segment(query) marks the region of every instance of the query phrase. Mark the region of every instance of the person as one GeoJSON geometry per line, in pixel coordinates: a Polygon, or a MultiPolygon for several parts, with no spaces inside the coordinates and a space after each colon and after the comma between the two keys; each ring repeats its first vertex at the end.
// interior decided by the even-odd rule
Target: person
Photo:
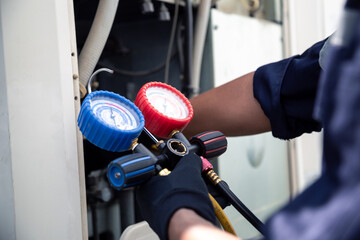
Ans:
{"type": "MultiPolygon", "coordinates": [[[[293,138],[305,133],[323,130],[323,168],[321,176],[303,192],[267,220],[264,239],[358,239],[360,235],[360,213],[358,205],[360,198],[360,66],[360,1],[348,0],[345,4],[344,17],[338,31],[330,38],[315,44],[301,55],[263,66],[254,71],[227,84],[191,99],[194,109],[195,117],[183,133],[190,135],[207,130],[219,130],[228,135],[245,135],[271,131],[276,138],[287,139],[293,138]],[[325,59],[318,62],[321,49],[329,45],[325,59]]],[[[142,215],[161,239],[239,239],[215,227],[215,219],[210,201],[207,197],[207,188],[201,177],[201,162],[198,156],[191,153],[180,160],[171,174],[167,176],[156,176],[137,188],[136,195],[142,215]]]]}

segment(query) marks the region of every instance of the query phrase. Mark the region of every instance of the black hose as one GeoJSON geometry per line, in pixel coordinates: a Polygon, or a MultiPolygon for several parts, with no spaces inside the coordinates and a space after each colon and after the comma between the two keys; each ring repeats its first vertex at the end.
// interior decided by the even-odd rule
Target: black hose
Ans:
{"type": "Polygon", "coordinates": [[[192,78],[191,80],[192,66],[193,42],[193,20],[192,5],[191,0],[186,0],[185,9],[185,52],[184,56],[185,56],[184,78],[184,82],[183,91],[185,96],[189,98],[193,96],[193,90],[191,86],[192,78]]]}
{"type": "Polygon", "coordinates": [[[265,227],[263,223],[246,207],[230,189],[226,183],[225,181],[221,180],[220,182],[216,184],[219,190],[228,201],[246,218],[260,233],[264,235],[265,227]]]}

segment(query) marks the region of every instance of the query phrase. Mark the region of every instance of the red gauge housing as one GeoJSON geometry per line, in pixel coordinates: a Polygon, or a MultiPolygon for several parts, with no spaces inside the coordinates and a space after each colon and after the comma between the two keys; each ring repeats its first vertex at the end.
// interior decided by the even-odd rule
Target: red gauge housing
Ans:
{"type": "Polygon", "coordinates": [[[134,104],[140,109],[145,119],[145,126],[152,134],[164,138],[170,137],[169,136],[173,130],[183,130],[189,123],[193,116],[193,109],[188,99],[179,91],[173,87],[164,83],[158,82],[149,82],[142,87],[138,93],[134,104]],[[163,113],[167,111],[160,111],[158,107],[154,105],[153,101],[149,98],[157,98],[164,102],[164,108],[166,109],[166,105],[170,105],[169,108],[173,107],[179,114],[174,114],[177,116],[169,116],[172,114],[163,113]],[[181,117],[179,117],[180,113],[181,117]]]}

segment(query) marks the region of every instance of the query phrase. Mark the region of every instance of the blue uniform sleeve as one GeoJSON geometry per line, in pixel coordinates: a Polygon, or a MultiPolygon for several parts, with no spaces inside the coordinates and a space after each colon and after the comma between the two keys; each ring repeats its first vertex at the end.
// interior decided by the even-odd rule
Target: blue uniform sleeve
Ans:
{"type": "Polygon", "coordinates": [[[282,139],[289,139],[297,137],[304,133],[309,133],[313,131],[320,131],[322,127],[320,123],[313,118],[313,112],[315,99],[321,68],[319,64],[319,53],[327,39],[326,39],[312,46],[301,55],[297,55],[277,62],[265,65],[257,69],[254,76],[254,85],[253,89],[255,98],[257,99],[266,115],[270,119],[273,136],[282,139]]]}
{"type": "Polygon", "coordinates": [[[360,99],[360,1],[354,0],[348,1],[339,26],[343,27],[330,40],[329,54],[326,63],[325,69],[320,78],[316,103],[316,113],[323,125],[323,167],[321,175],[317,180],[287,205],[270,218],[267,222],[266,240],[278,239],[305,240],[330,239],[338,239],[347,240],[360,239],[360,213],[359,209],[360,195],[360,109],[359,105],[360,99]]]}

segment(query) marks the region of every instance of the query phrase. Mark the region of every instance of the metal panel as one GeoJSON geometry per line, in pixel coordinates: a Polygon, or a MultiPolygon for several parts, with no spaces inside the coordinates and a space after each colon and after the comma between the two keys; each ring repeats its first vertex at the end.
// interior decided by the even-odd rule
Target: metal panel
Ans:
{"type": "MultiPolygon", "coordinates": [[[[8,109],[7,121],[1,121],[1,129],[8,129],[8,141],[6,160],[1,162],[3,169],[4,163],[11,164],[11,169],[5,165],[12,175],[14,213],[11,207],[0,215],[2,219],[7,215],[13,215],[10,219],[15,219],[13,225],[9,220],[10,229],[15,229],[16,233],[10,238],[23,239],[83,239],[82,229],[79,175],[74,102],[73,80],[68,9],[68,1],[42,0],[31,1],[19,0],[5,0],[0,2],[3,53],[0,57],[4,60],[1,83],[1,92],[6,91],[7,95],[0,94],[8,98],[1,103],[1,113],[8,109]]],[[[8,182],[1,182],[1,190],[12,185],[8,182]]]]}
{"type": "MultiPolygon", "coordinates": [[[[10,148],[10,143],[9,122],[8,113],[7,90],[5,79],[5,69],[3,45],[2,34],[0,34],[0,187],[1,191],[0,198],[0,211],[1,215],[0,220],[0,239],[6,239],[11,240],[16,239],[15,230],[15,218],[14,199],[12,177],[12,168],[10,148]]],[[[2,23],[1,10],[0,13],[0,33],[2,33],[2,23]]]]}

